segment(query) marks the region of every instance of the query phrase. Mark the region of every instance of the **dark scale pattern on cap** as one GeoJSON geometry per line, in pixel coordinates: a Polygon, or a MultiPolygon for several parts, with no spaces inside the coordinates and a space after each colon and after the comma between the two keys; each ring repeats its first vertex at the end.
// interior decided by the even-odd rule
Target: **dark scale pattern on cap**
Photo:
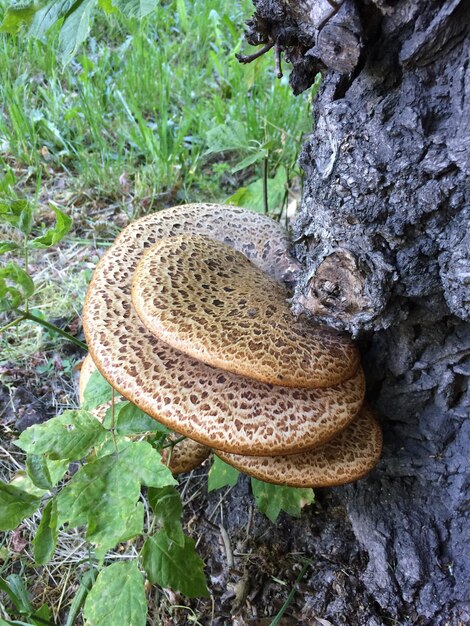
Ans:
{"type": "MultiPolygon", "coordinates": [[[[265,384],[215,369],[177,351],[155,338],[143,325],[132,306],[131,297],[131,283],[137,264],[146,250],[161,237],[176,234],[185,228],[192,234],[213,234],[222,230],[243,242],[243,236],[254,236],[249,227],[245,230],[231,222],[240,210],[228,209],[226,227],[212,228],[210,224],[210,208],[201,205],[199,222],[195,217],[194,207],[189,209],[191,219],[185,217],[185,208],[159,213],[133,223],[122,232],[100,262],[94,273],[85,303],[83,322],[89,349],[95,363],[113,387],[147,413],[173,430],[208,446],[239,454],[273,455],[301,452],[331,439],[347,425],[359,411],[364,395],[364,379],[361,369],[349,380],[337,386],[323,390],[296,389],[265,384]],[[175,214],[179,216],[178,230],[175,226],[175,214]]],[[[263,239],[265,235],[261,230],[257,235],[263,239]]],[[[221,217],[227,208],[221,207],[221,217]]]]}
{"type": "Polygon", "coordinates": [[[251,263],[243,254],[222,243],[206,237],[184,235],[161,240],[147,252],[139,263],[133,279],[132,299],[135,308],[145,326],[157,337],[177,349],[210,365],[270,384],[297,387],[323,388],[333,386],[351,377],[359,366],[357,349],[350,338],[323,325],[315,325],[293,315],[287,302],[288,294],[284,286],[251,263]]]}
{"type": "Polygon", "coordinates": [[[304,453],[286,456],[267,457],[241,456],[214,451],[222,460],[249,475],[266,482],[295,487],[310,487],[314,488],[338,486],[352,482],[363,477],[372,470],[379,460],[382,447],[382,435],[380,427],[369,409],[363,408],[353,422],[332,440],[321,447],[304,453]]]}

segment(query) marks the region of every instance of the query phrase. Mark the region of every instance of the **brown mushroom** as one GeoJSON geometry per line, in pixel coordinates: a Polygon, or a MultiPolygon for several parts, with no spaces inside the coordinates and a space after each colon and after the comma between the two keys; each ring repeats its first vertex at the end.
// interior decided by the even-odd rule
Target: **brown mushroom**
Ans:
{"type": "Polygon", "coordinates": [[[240,456],[214,451],[222,460],[249,475],[266,482],[294,487],[311,487],[316,488],[338,486],[358,480],[370,472],[379,460],[382,447],[382,435],[380,427],[369,409],[364,407],[354,421],[335,438],[321,447],[297,455],[268,457],[240,456]]]}
{"type": "Polygon", "coordinates": [[[297,387],[325,388],[338,384],[351,377],[359,366],[358,351],[351,339],[323,325],[315,325],[293,315],[287,301],[288,294],[284,286],[252,264],[243,254],[222,243],[206,237],[186,235],[162,239],[145,254],[138,264],[133,278],[132,299],[134,307],[146,328],[159,339],[194,358],[215,367],[270,384],[297,387]]]}

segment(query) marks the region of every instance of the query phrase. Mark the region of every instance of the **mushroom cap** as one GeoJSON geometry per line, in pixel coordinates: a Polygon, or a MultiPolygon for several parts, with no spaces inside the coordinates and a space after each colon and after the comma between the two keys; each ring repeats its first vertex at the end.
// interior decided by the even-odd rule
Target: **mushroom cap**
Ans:
{"type": "Polygon", "coordinates": [[[294,487],[311,487],[316,488],[338,486],[358,480],[370,472],[380,459],[382,447],[382,433],[380,427],[369,408],[364,407],[354,421],[331,441],[314,450],[295,455],[270,457],[240,456],[213,450],[222,460],[249,475],[266,482],[294,487]]]}
{"type": "MultiPolygon", "coordinates": [[[[83,317],[84,330],[91,355],[100,372],[121,395],[138,406],[145,412],[171,429],[205,445],[238,454],[274,455],[301,452],[325,442],[346,427],[360,409],[364,394],[364,379],[361,369],[348,381],[327,389],[299,389],[268,385],[215,369],[177,351],[156,338],[146,329],[132,306],[131,285],[134,272],[147,247],[153,245],[161,234],[168,234],[167,229],[158,225],[158,215],[132,224],[123,231],[103,257],[95,270],[86,298],[83,317]]],[[[203,211],[201,230],[207,230],[203,211]]],[[[184,212],[179,209],[181,222],[185,223],[184,212]]],[[[169,223],[174,224],[174,218],[168,217],[169,223]]]]}
{"type": "Polygon", "coordinates": [[[301,270],[301,264],[288,253],[290,243],[286,230],[277,222],[267,216],[236,206],[202,203],[183,205],[173,207],[145,216],[134,222],[121,232],[116,241],[120,245],[126,245],[126,241],[130,241],[132,246],[139,243],[144,247],[148,247],[162,238],[183,235],[201,235],[220,241],[241,252],[262,270],[279,280],[288,281],[294,280],[301,270]]]}
{"type": "Polygon", "coordinates": [[[288,294],[284,286],[251,263],[243,254],[218,241],[206,237],[187,235],[162,239],[146,253],[137,265],[132,284],[132,302],[143,323],[151,333],[174,348],[210,365],[269,384],[296,387],[330,387],[350,378],[359,366],[358,350],[349,337],[322,325],[315,325],[293,315],[287,302],[288,294]]]}
{"type": "MultiPolygon", "coordinates": [[[[203,463],[207,459],[211,452],[210,448],[200,444],[193,440],[187,438],[178,443],[173,447],[169,464],[168,460],[170,456],[170,448],[164,448],[162,451],[162,459],[164,464],[168,466],[173,475],[175,475],[191,471],[203,463]]],[[[176,440],[180,436],[177,434],[171,434],[169,440],[176,440]]]]}

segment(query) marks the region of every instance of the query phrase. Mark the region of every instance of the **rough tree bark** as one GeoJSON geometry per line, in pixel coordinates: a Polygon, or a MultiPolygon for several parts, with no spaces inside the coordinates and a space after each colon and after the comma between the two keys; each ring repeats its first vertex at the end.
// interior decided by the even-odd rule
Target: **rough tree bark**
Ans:
{"type": "MultiPolygon", "coordinates": [[[[368,377],[368,395],[381,417],[385,438],[383,461],[367,479],[327,497],[324,507],[345,506],[351,527],[337,528],[338,533],[354,532],[358,550],[366,553],[359,577],[364,601],[376,607],[359,620],[359,624],[470,624],[469,448],[470,377],[470,301],[470,250],[468,188],[470,145],[470,72],[467,41],[470,4],[464,0],[346,0],[338,10],[330,0],[255,0],[256,14],[248,25],[248,41],[253,44],[273,44],[294,64],[290,82],[296,94],[311,85],[318,69],[324,72],[321,90],[315,102],[315,130],[304,147],[301,162],[307,177],[301,212],[295,227],[296,254],[306,268],[296,290],[294,305],[297,311],[312,311],[323,319],[358,336],[368,377]]],[[[358,594],[358,586],[350,585],[348,592],[358,594]]]]}

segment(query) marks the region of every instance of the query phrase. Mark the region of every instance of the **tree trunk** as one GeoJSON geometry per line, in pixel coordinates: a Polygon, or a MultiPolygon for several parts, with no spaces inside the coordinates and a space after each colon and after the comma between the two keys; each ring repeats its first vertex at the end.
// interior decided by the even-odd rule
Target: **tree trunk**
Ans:
{"type": "MultiPolygon", "coordinates": [[[[360,0],[344,3],[338,11],[326,0],[255,0],[256,14],[249,24],[248,39],[251,43],[274,43],[293,64],[291,83],[296,93],[311,85],[319,68],[325,73],[315,105],[315,130],[303,149],[301,162],[307,176],[302,207],[295,228],[296,254],[306,268],[296,290],[294,305],[298,312],[312,311],[329,323],[348,330],[359,337],[368,381],[368,398],[376,408],[383,425],[385,443],[382,463],[367,479],[335,491],[323,504],[326,509],[344,505],[360,552],[364,555],[358,581],[345,586],[353,607],[367,607],[361,616],[330,618],[334,624],[470,624],[470,555],[468,481],[470,339],[469,318],[470,246],[468,193],[470,102],[470,73],[467,41],[470,5],[463,0],[360,0]]],[[[347,523],[336,533],[350,533],[347,523]]]]}

